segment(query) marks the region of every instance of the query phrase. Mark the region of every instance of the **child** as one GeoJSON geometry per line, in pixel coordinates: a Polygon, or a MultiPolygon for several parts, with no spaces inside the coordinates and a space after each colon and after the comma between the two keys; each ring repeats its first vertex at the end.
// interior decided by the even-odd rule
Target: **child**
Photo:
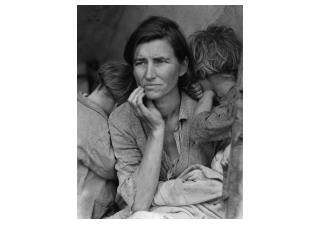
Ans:
{"type": "MultiPolygon", "coordinates": [[[[211,25],[206,30],[196,32],[190,36],[190,46],[194,62],[195,70],[195,75],[199,82],[199,86],[193,85],[194,93],[201,97],[196,108],[191,128],[191,139],[196,142],[220,141],[220,145],[219,150],[212,162],[212,167],[221,172],[222,166],[226,166],[229,158],[231,138],[235,133],[231,131],[235,122],[235,119],[242,118],[240,106],[242,106],[241,95],[236,85],[236,81],[241,51],[241,44],[232,29],[223,26],[219,27],[211,25]],[[204,92],[199,91],[200,85],[204,92]]],[[[242,129],[238,129],[238,135],[242,133],[242,129]]]]}
{"type": "Polygon", "coordinates": [[[108,63],[101,66],[98,72],[100,82],[93,92],[88,95],[78,93],[77,104],[77,167],[78,218],[102,218],[105,214],[110,215],[117,209],[115,202],[117,183],[117,178],[114,167],[115,163],[115,158],[112,146],[111,147],[108,121],[108,117],[116,104],[120,104],[126,101],[132,91],[136,87],[131,74],[131,70],[128,65],[120,63],[108,63]]]}

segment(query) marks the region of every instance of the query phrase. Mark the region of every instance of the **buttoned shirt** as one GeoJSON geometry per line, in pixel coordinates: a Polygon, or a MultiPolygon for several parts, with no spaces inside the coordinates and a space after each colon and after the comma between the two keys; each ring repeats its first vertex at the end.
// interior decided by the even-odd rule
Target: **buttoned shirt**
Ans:
{"type": "Polygon", "coordinates": [[[116,194],[117,180],[114,167],[115,163],[114,153],[111,144],[108,123],[108,118],[104,111],[96,104],[80,94],[78,94],[77,103],[77,172],[78,204],[78,218],[101,218],[113,203],[116,194]]]}
{"type": "MultiPolygon", "coordinates": [[[[134,202],[134,197],[136,193],[136,187],[135,178],[144,153],[149,131],[145,124],[137,117],[129,103],[124,103],[110,114],[109,123],[112,142],[116,158],[116,168],[119,181],[118,193],[121,195],[131,209],[134,202]]],[[[181,100],[179,110],[179,120],[178,127],[173,133],[176,146],[179,154],[178,158],[172,161],[167,156],[164,148],[162,155],[160,174],[159,181],[164,181],[175,178],[185,170],[189,166],[195,164],[201,164],[205,166],[210,166],[211,161],[216,151],[214,142],[198,144],[190,140],[190,125],[194,110],[197,102],[181,91],[181,100]]]]}

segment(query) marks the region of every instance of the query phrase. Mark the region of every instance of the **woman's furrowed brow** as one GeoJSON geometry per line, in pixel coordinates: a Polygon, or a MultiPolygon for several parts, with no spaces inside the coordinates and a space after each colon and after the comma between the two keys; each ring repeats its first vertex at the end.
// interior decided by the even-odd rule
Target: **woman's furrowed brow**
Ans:
{"type": "MultiPolygon", "coordinates": [[[[169,61],[170,59],[170,57],[159,56],[155,56],[151,58],[154,60],[160,60],[169,61]]],[[[139,56],[135,58],[134,57],[134,61],[141,61],[146,60],[146,57],[139,56]]]]}
{"type": "Polygon", "coordinates": [[[156,56],[152,58],[155,60],[166,60],[167,61],[171,59],[168,57],[160,56],[156,56]]]}
{"type": "Polygon", "coordinates": [[[133,61],[140,61],[146,59],[143,57],[137,57],[133,59],[135,60],[133,61]]]}

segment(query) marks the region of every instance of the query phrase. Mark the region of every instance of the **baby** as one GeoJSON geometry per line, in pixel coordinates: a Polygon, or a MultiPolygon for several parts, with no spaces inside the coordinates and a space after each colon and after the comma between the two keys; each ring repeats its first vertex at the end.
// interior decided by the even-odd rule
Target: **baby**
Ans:
{"type": "Polygon", "coordinates": [[[192,140],[198,143],[216,141],[220,142],[220,147],[212,162],[212,168],[222,172],[222,167],[226,166],[230,155],[230,146],[232,135],[239,135],[235,138],[242,136],[242,97],[236,83],[241,52],[241,44],[232,29],[222,26],[219,27],[211,25],[206,30],[196,32],[190,36],[190,46],[195,67],[195,77],[200,81],[192,86],[194,94],[200,99],[194,114],[190,136],[192,140]],[[235,132],[234,124],[236,119],[240,124],[241,128],[237,127],[235,132]]]}

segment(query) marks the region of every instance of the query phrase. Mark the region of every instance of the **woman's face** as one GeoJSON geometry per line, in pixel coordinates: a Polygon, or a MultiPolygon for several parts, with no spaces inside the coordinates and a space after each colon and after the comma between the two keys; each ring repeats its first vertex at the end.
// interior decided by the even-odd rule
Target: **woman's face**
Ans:
{"type": "Polygon", "coordinates": [[[173,49],[168,41],[164,39],[159,39],[138,45],[135,51],[134,56],[134,76],[136,80],[138,85],[143,87],[145,91],[147,98],[154,100],[159,99],[165,96],[170,93],[173,89],[177,88],[178,78],[187,72],[187,60],[180,64],[176,57],[173,49]]]}

